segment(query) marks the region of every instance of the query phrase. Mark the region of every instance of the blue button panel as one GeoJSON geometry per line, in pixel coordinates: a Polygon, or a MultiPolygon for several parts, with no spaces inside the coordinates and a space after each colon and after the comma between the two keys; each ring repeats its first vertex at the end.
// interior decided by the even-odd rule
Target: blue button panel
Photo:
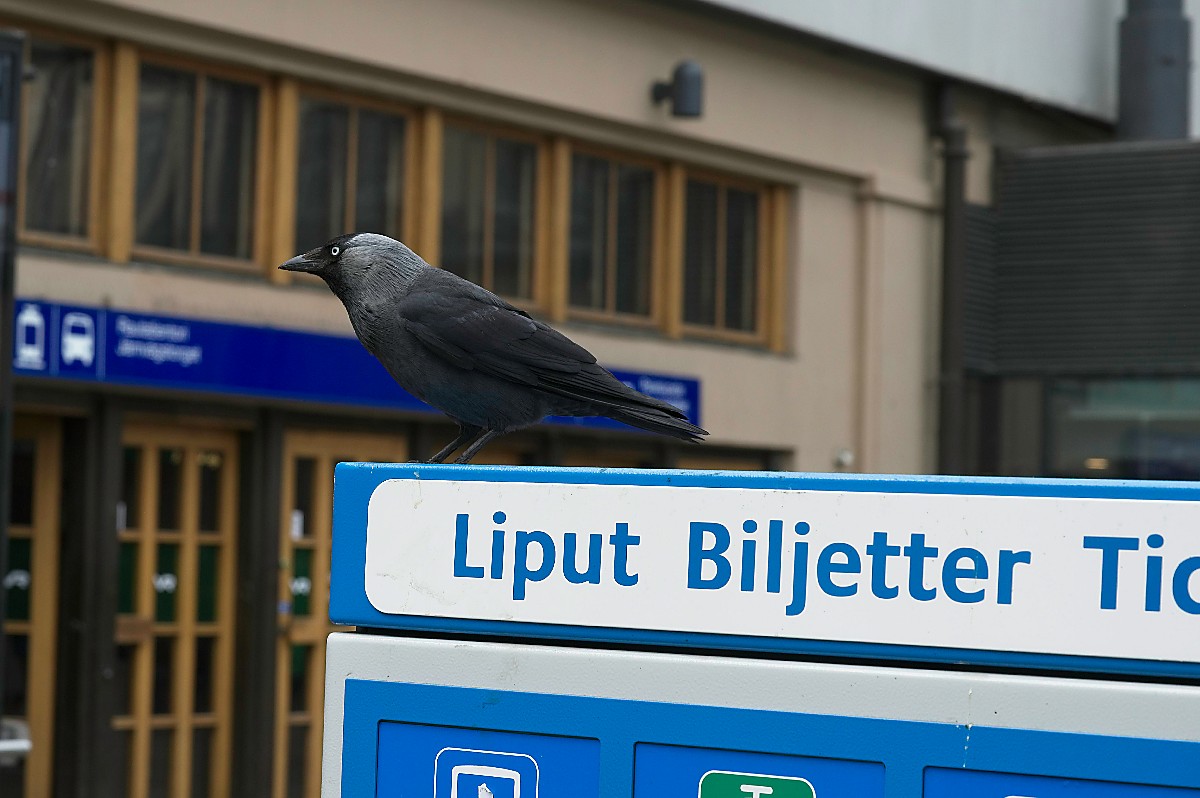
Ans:
{"type": "Polygon", "coordinates": [[[540,796],[572,796],[576,798],[599,798],[599,740],[570,737],[515,733],[396,722],[379,723],[378,752],[378,796],[428,795],[429,784],[433,785],[432,798],[536,798],[540,796]]]}
{"type": "Polygon", "coordinates": [[[1130,784],[1107,783],[1089,780],[1053,778],[933,768],[926,770],[924,798],[961,798],[966,795],[975,798],[1195,798],[1200,795],[1198,790],[1130,784]]]}
{"type": "Polygon", "coordinates": [[[1200,798],[1200,743],[858,717],[837,716],[580,696],[349,679],[344,684],[340,793],[345,798],[428,796],[445,798],[529,798],[533,796],[676,798],[1085,798],[1200,798]]]}
{"type": "MultiPolygon", "coordinates": [[[[875,798],[884,796],[884,766],[878,763],[752,753],[666,745],[638,744],[635,749],[634,798],[698,798],[705,798],[705,777],[716,772],[745,774],[748,787],[741,791],[749,794],[763,791],[752,783],[761,780],[766,785],[781,776],[806,782],[811,792],[820,798],[875,798]]],[[[723,791],[712,791],[715,798],[721,798],[723,791]]],[[[806,794],[798,789],[797,796],[806,794]]]]}

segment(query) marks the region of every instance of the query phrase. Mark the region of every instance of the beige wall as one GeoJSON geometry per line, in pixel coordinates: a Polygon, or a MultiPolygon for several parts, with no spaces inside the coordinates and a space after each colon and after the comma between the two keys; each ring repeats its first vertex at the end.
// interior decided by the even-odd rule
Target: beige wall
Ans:
{"type": "MultiPolygon", "coordinates": [[[[776,354],[730,345],[680,342],[597,326],[564,325],[565,330],[611,366],[693,376],[702,380],[704,421],[715,443],[788,450],[797,470],[832,470],[839,450],[854,454],[853,470],[916,472],[934,468],[938,261],[934,151],[927,137],[923,83],[913,74],[861,64],[770,34],[755,33],[660,5],[629,0],[343,0],[116,0],[89,2],[0,0],[0,7],[40,19],[268,70],[373,91],[770,179],[797,187],[788,285],[790,352],[776,354]],[[677,121],[648,102],[649,86],[683,56],[697,58],[707,71],[705,118],[677,121]]],[[[263,280],[146,265],[116,266],[74,256],[25,251],[19,260],[19,295],[166,313],[350,333],[341,308],[325,290],[305,285],[274,289],[263,280]]],[[[991,100],[968,107],[973,143],[990,141],[991,100]]],[[[988,165],[982,160],[971,169],[972,198],[984,198],[988,165]]]]}

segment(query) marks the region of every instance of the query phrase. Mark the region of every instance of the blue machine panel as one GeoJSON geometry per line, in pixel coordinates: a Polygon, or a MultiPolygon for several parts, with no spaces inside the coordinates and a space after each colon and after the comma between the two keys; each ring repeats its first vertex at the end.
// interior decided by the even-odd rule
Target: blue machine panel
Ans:
{"type": "Polygon", "coordinates": [[[378,754],[378,794],[391,796],[426,795],[429,785],[433,785],[432,798],[537,798],[541,796],[572,796],[576,798],[597,798],[599,794],[599,740],[392,722],[379,723],[378,754]]]}
{"type": "Polygon", "coordinates": [[[1200,743],[857,717],[848,717],[607,698],[349,679],[344,684],[341,760],[342,797],[427,796],[437,774],[437,798],[489,798],[482,785],[496,798],[514,796],[518,780],[524,797],[535,766],[539,793],[548,796],[633,796],[647,798],[919,798],[1200,798],[1200,743]],[[1000,775],[1000,768],[1032,775],[1000,775]],[[458,773],[459,793],[454,794],[454,768],[458,773]]]}
{"type": "Polygon", "coordinates": [[[763,754],[666,745],[638,744],[635,751],[634,797],[642,798],[750,798],[756,794],[779,798],[872,798],[884,796],[884,767],[878,763],[763,754]]]}
{"type": "Polygon", "coordinates": [[[1130,784],[1115,784],[1089,780],[1048,778],[1007,774],[931,768],[926,772],[924,798],[961,798],[966,795],[975,798],[1194,798],[1200,794],[1197,790],[1130,784]]]}

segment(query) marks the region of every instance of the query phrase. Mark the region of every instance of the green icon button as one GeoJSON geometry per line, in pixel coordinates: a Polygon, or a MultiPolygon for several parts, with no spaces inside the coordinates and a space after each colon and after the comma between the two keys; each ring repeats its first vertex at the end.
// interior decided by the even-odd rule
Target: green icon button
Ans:
{"type": "Polygon", "coordinates": [[[700,779],[699,798],[816,798],[815,790],[807,780],[799,777],[775,776],[717,771],[709,771],[700,779]]]}

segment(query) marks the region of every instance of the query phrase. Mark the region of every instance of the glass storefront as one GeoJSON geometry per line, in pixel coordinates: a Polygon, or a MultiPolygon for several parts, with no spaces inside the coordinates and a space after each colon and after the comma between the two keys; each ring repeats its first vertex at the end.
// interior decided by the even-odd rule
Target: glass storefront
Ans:
{"type": "Polygon", "coordinates": [[[1194,378],[1056,380],[1049,382],[1046,452],[1047,475],[1058,477],[1098,477],[1132,479],[1200,480],[1200,379],[1194,378]]]}

